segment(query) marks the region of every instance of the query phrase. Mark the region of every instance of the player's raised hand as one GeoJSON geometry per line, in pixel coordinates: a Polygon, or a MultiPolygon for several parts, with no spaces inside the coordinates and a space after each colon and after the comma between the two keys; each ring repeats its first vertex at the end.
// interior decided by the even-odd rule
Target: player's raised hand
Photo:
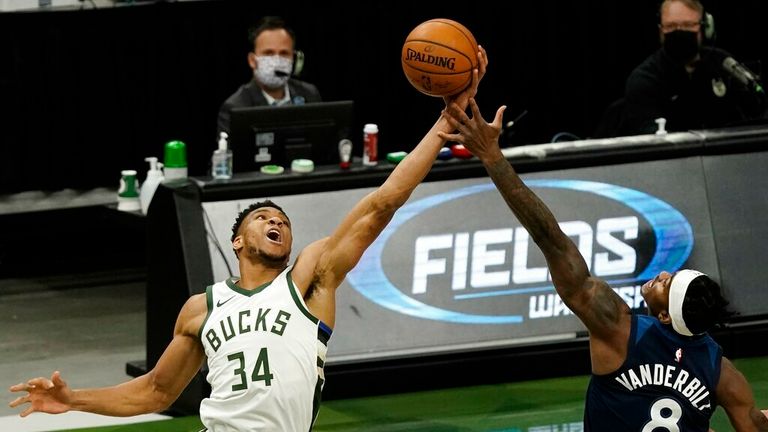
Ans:
{"type": "Polygon", "coordinates": [[[475,101],[473,97],[469,101],[472,114],[471,118],[455,103],[450,104],[442,114],[457,131],[453,134],[439,133],[440,137],[446,140],[458,142],[466,146],[469,151],[482,160],[491,159],[500,154],[498,143],[505,106],[499,108],[492,123],[488,123],[484,120],[475,101]]]}
{"type": "Polygon", "coordinates": [[[488,64],[488,59],[486,51],[482,46],[478,45],[478,67],[473,71],[471,84],[466,89],[456,95],[443,97],[443,98],[447,108],[452,103],[456,103],[461,110],[465,110],[469,104],[469,99],[474,98],[477,93],[478,87],[480,82],[486,73],[488,64]]]}
{"type": "Polygon", "coordinates": [[[31,404],[25,410],[20,413],[20,417],[25,417],[34,412],[43,412],[53,414],[68,412],[71,408],[72,391],[61,377],[61,373],[57,371],[52,374],[50,379],[39,377],[10,387],[10,392],[27,392],[27,394],[19,397],[8,404],[13,408],[27,403],[31,404]]]}

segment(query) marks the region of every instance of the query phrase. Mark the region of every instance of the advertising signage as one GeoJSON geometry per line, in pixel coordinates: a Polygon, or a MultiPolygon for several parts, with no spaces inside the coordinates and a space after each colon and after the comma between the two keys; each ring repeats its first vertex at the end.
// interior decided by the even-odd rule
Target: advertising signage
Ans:
{"type": "MultiPolygon", "coordinates": [[[[423,183],[400,210],[337,291],[337,324],[329,351],[329,363],[469,350],[572,339],[586,330],[557,296],[542,253],[508,208],[488,177],[423,183]]],[[[718,227],[728,211],[737,212],[737,220],[748,221],[751,212],[727,206],[723,182],[713,183],[706,167],[717,166],[719,176],[735,184],[741,178],[753,176],[768,159],[763,155],[730,155],[727,163],[708,164],[696,157],[526,174],[523,179],[551,209],[563,231],[573,239],[594,276],[605,279],[631,308],[641,314],[645,308],[639,287],[662,270],[673,272],[682,268],[696,268],[721,281],[718,253],[735,248],[734,244],[715,237],[719,233],[738,235],[718,227]]],[[[237,213],[254,201],[270,198],[283,208],[291,219],[294,232],[293,259],[306,244],[330,234],[354,204],[373,189],[361,188],[309,194],[252,197],[248,199],[202,203],[209,230],[209,250],[215,280],[222,280],[237,270],[237,263],[229,245],[230,229],[237,213]]],[[[735,310],[749,313],[768,305],[756,305],[741,293],[761,289],[752,274],[731,275],[723,286],[735,310]]],[[[766,238],[766,232],[756,214],[751,238],[766,238]]]]}

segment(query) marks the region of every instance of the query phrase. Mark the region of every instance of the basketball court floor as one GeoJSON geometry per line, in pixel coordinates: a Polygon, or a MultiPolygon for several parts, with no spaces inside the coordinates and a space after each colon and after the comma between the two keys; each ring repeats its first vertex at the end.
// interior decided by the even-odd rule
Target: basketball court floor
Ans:
{"type": "MultiPolygon", "coordinates": [[[[144,275],[140,269],[44,278],[0,280],[0,325],[3,329],[0,341],[0,382],[6,387],[32,377],[49,375],[54,370],[59,370],[70,384],[77,387],[89,387],[115,384],[129,379],[124,370],[126,362],[145,358],[145,324],[144,275]]],[[[314,431],[398,431],[569,432],[580,431],[587,376],[572,377],[371,397],[323,402],[314,431]]],[[[6,391],[5,403],[0,404],[0,431],[19,432],[75,430],[113,432],[198,432],[202,426],[196,417],[174,419],[158,415],[124,419],[74,413],[55,416],[37,413],[25,419],[18,418],[18,411],[6,405],[15,396],[6,391]]],[[[759,408],[768,408],[768,357],[737,359],[736,364],[752,383],[759,408]]],[[[715,432],[731,430],[723,411],[718,410],[712,425],[715,432]]]]}

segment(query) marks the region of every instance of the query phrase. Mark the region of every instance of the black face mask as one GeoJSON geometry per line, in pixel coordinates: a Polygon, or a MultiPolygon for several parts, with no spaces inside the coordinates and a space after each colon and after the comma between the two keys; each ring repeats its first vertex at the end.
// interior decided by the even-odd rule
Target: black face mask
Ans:
{"type": "Polygon", "coordinates": [[[698,39],[697,40],[698,33],[689,31],[675,30],[664,35],[664,39],[663,48],[665,52],[675,63],[682,64],[686,64],[698,54],[699,50],[698,39]]]}

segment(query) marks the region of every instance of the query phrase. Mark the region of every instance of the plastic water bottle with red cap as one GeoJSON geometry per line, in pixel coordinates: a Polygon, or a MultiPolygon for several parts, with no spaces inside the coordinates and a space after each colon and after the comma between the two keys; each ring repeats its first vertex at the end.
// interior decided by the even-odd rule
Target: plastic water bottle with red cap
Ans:
{"type": "Polygon", "coordinates": [[[378,125],[370,123],[364,125],[364,135],[363,166],[376,166],[378,162],[377,154],[378,156],[378,125]]]}

